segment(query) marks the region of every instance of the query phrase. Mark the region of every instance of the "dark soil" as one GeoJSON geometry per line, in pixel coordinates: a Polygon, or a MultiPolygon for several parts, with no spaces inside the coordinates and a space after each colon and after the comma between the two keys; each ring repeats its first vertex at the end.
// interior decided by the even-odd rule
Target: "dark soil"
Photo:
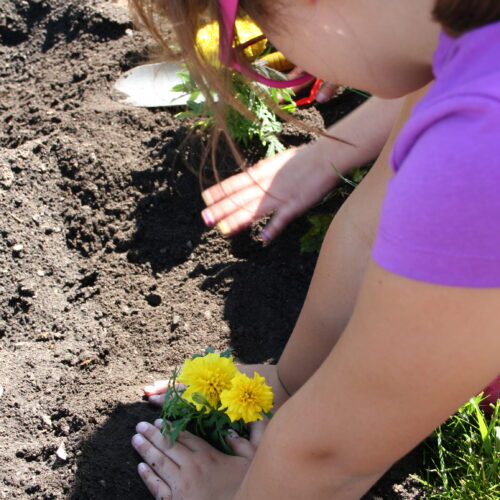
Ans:
{"type": "MultiPolygon", "coordinates": [[[[0,498],[138,499],[150,497],[135,473],[138,460],[129,443],[137,421],[155,419],[159,413],[142,399],[142,386],[158,378],[165,378],[175,364],[210,345],[222,350],[230,346],[245,363],[277,360],[303,303],[316,256],[299,252],[299,237],[308,229],[305,217],[293,223],[280,239],[266,248],[258,239],[256,227],[229,241],[203,226],[199,213],[202,207],[198,178],[191,171],[199,166],[197,141],[185,141],[187,133],[169,110],[149,110],[125,107],[111,93],[112,84],[121,73],[146,59],[148,40],[132,29],[124,9],[105,0],[2,0],[0,7],[0,181],[1,232],[0,249],[0,357],[0,498]],[[63,447],[68,458],[58,458],[63,447]]],[[[419,499],[419,491],[406,477],[418,467],[414,456],[393,469],[366,498],[419,499]]],[[[313,107],[303,114],[322,125],[324,116],[333,121],[357,103],[347,95],[319,111],[313,107]]],[[[292,144],[306,140],[305,136],[289,130],[288,139],[292,144]]]]}

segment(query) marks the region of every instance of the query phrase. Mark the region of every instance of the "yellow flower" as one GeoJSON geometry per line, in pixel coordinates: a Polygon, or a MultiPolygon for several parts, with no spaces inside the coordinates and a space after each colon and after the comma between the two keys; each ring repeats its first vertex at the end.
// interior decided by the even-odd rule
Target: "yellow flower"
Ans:
{"type": "Polygon", "coordinates": [[[222,408],[227,408],[226,412],[232,422],[242,419],[247,423],[262,419],[261,411],[267,412],[273,407],[273,395],[271,387],[265,383],[265,378],[254,372],[253,379],[244,374],[239,373],[233,378],[231,388],[222,392],[220,396],[222,408]]]}
{"type": "Polygon", "coordinates": [[[182,397],[186,400],[194,404],[198,410],[202,410],[206,406],[193,400],[193,393],[200,393],[208,402],[211,406],[216,407],[219,401],[220,393],[224,390],[230,388],[232,379],[238,372],[232,358],[221,357],[218,353],[210,353],[204,356],[185,360],[183,367],[177,379],[177,381],[187,386],[182,397]]]}
{"type": "MultiPolygon", "coordinates": [[[[217,20],[206,25],[198,30],[196,38],[196,44],[206,59],[216,67],[220,66],[219,55],[219,26],[217,20]]],[[[262,35],[262,32],[256,24],[248,18],[236,19],[236,31],[238,35],[240,43],[244,43],[254,38],[262,35]]],[[[266,47],[266,40],[263,40],[244,49],[246,56],[252,60],[262,54],[266,47]]]]}

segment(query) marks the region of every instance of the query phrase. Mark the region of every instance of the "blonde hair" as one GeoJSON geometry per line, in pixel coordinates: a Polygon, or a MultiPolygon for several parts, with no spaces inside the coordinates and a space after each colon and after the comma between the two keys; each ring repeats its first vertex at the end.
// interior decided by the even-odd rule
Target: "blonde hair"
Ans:
{"type": "MultiPolygon", "coordinates": [[[[198,31],[209,23],[221,22],[218,0],[129,0],[129,6],[134,23],[140,28],[146,29],[158,44],[162,52],[161,57],[166,60],[180,60],[185,63],[192,77],[202,91],[208,104],[213,111],[215,122],[210,148],[202,158],[202,164],[206,160],[209,150],[212,156],[212,165],[215,166],[215,151],[221,135],[225,138],[239,165],[244,168],[245,163],[228,130],[225,120],[228,105],[250,120],[257,119],[232,93],[231,70],[219,65],[215,66],[207,53],[197,49],[196,39],[198,31]],[[215,92],[220,97],[216,103],[212,97],[215,92]]],[[[247,16],[253,19],[259,16],[268,16],[264,1],[254,0],[241,0],[239,4],[239,17],[247,16]]],[[[289,115],[276,106],[267,94],[254,87],[259,96],[265,100],[282,119],[289,120],[289,115]]],[[[251,63],[244,51],[239,51],[236,55],[240,64],[249,67],[251,63]]],[[[239,43],[237,29],[235,35],[235,42],[239,43]]],[[[317,132],[317,130],[306,126],[307,130],[317,132]]],[[[213,168],[218,181],[217,169],[213,168]]]]}

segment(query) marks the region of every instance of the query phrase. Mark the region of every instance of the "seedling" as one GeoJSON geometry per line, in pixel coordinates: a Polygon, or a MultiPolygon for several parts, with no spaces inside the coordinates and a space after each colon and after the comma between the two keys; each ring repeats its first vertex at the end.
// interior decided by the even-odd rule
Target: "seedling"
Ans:
{"type": "MultiPolygon", "coordinates": [[[[229,132],[234,140],[241,145],[247,147],[256,139],[266,148],[266,157],[272,156],[279,152],[283,151],[285,147],[279,138],[282,128],[282,123],[266,100],[265,95],[278,106],[279,96],[283,99],[286,104],[279,106],[283,110],[290,113],[296,110],[291,89],[279,89],[269,88],[259,84],[246,82],[241,75],[236,72],[232,72],[232,83],[234,96],[254,115],[255,120],[251,120],[232,108],[228,109],[226,120],[229,132]]],[[[190,96],[187,103],[188,110],[179,113],[175,116],[180,119],[191,118],[197,119],[192,126],[208,129],[214,124],[214,115],[207,102],[197,102],[202,92],[187,71],[177,74],[182,78],[183,82],[175,86],[171,91],[184,93],[190,96]]]]}

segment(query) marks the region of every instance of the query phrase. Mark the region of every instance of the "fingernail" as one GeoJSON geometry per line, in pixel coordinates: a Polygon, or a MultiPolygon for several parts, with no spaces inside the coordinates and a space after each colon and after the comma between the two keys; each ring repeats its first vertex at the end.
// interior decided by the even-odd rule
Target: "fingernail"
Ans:
{"type": "Polygon", "coordinates": [[[228,433],[229,438],[234,439],[238,438],[239,437],[238,433],[234,430],[229,428],[228,433]]]}
{"type": "Polygon", "coordinates": [[[138,464],[138,471],[139,473],[143,473],[147,471],[147,466],[146,464],[141,462],[141,463],[138,464]]]}
{"type": "Polygon", "coordinates": [[[152,395],[150,396],[149,397],[149,401],[153,403],[156,403],[160,401],[160,397],[162,396],[156,395],[152,395]]]}
{"type": "Polygon", "coordinates": [[[317,95],[316,96],[316,101],[320,103],[323,103],[327,101],[329,97],[328,95],[320,91],[319,91],[317,95]]]}
{"type": "Polygon", "coordinates": [[[160,427],[162,425],[163,421],[162,419],[156,419],[154,423],[155,426],[160,427]]]}
{"type": "Polygon", "coordinates": [[[205,191],[201,193],[202,198],[204,202],[207,206],[212,204],[213,200],[211,196],[209,195],[207,191],[205,191]]]}
{"type": "Polygon", "coordinates": [[[267,243],[271,241],[271,238],[267,230],[263,230],[261,233],[261,238],[267,243]]]}
{"type": "Polygon", "coordinates": [[[137,424],[136,429],[137,432],[142,434],[143,433],[148,429],[148,424],[145,422],[141,422],[137,424]]]}
{"type": "Polygon", "coordinates": [[[145,441],[145,440],[142,435],[138,434],[135,434],[132,439],[132,442],[134,446],[138,446],[142,445],[145,441]]]}
{"type": "Polygon", "coordinates": [[[222,221],[217,224],[217,227],[221,234],[225,236],[229,234],[230,232],[230,228],[227,222],[223,221],[222,221]]]}
{"type": "Polygon", "coordinates": [[[154,386],[149,385],[144,387],[144,391],[146,394],[152,392],[156,389],[154,386]]]}
{"type": "Polygon", "coordinates": [[[201,215],[206,226],[207,225],[208,227],[212,227],[214,224],[215,223],[210,211],[206,210],[205,210],[201,212],[201,215]]]}

